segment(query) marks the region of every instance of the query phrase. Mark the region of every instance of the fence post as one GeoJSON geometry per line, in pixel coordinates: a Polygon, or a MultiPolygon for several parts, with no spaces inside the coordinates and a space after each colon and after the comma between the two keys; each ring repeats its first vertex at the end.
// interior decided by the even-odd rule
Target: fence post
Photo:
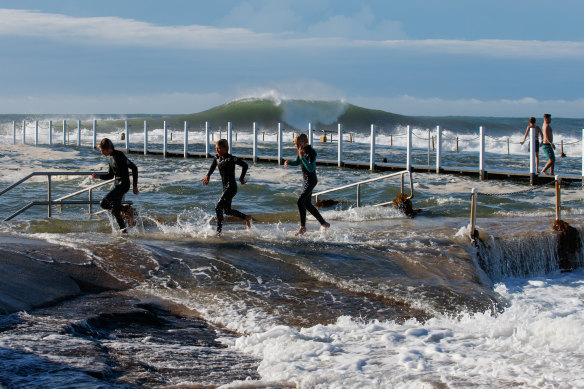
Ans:
{"type": "Polygon", "coordinates": [[[470,227],[470,238],[473,242],[476,235],[476,201],[477,195],[476,188],[472,188],[471,201],[471,206],[470,227]]]}
{"type": "Polygon", "coordinates": [[[78,120],[78,134],[77,145],[80,146],[81,146],[81,120],[78,120]]]}
{"type": "Polygon", "coordinates": [[[371,123],[371,136],[370,143],[371,147],[370,152],[370,169],[371,171],[375,170],[375,147],[376,143],[375,125],[371,123]]]}
{"type": "Polygon", "coordinates": [[[338,167],[342,167],[343,147],[343,127],[341,123],[339,123],[338,126],[338,167]]]}
{"type": "Polygon", "coordinates": [[[481,180],[486,178],[485,166],[484,165],[485,143],[484,130],[482,126],[481,125],[479,129],[480,135],[480,147],[479,166],[480,178],[481,180]]]}
{"type": "Polygon", "coordinates": [[[128,121],[126,118],[125,123],[125,143],[126,153],[128,153],[130,149],[130,137],[129,130],[128,121]]]}
{"type": "Polygon", "coordinates": [[[436,173],[438,174],[440,173],[441,155],[441,131],[440,126],[437,126],[436,131],[437,131],[436,140],[436,173]]]}
{"type": "Polygon", "coordinates": [[[63,120],[63,144],[66,145],[67,143],[67,131],[68,133],[67,125],[67,121],[65,120],[63,120]]]}
{"type": "Polygon", "coordinates": [[[555,183],[556,203],[556,221],[562,220],[561,219],[561,193],[560,186],[561,188],[561,183],[560,179],[558,175],[556,175],[555,178],[555,183]]]}
{"type": "Polygon", "coordinates": [[[252,150],[253,158],[253,162],[256,162],[257,160],[257,123],[255,122],[253,122],[252,132],[253,134],[253,152],[252,150]]]}
{"type": "Polygon", "coordinates": [[[188,138],[189,126],[188,121],[185,121],[184,124],[184,158],[188,158],[188,142],[189,136],[188,138]]]}
{"type": "Polygon", "coordinates": [[[144,155],[147,155],[148,153],[148,121],[146,120],[144,120],[144,141],[143,143],[144,155]]]}
{"type": "Polygon", "coordinates": [[[308,124],[308,135],[309,145],[313,146],[313,131],[312,126],[310,121],[308,124]]]}
{"type": "Polygon", "coordinates": [[[163,156],[166,157],[167,155],[167,131],[168,133],[167,121],[164,121],[163,124],[163,156]]]}
{"type": "Polygon", "coordinates": [[[534,186],[537,182],[537,174],[535,160],[535,146],[536,134],[535,129],[531,129],[530,132],[530,184],[534,186]]]}
{"type": "Polygon", "coordinates": [[[22,144],[26,144],[26,121],[23,120],[22,129],[22,144]]]}
{"type": "Polygon", "coordinates": [[[38,120],[35,120],[35,145],[38,145],[38,129],[39,131],[38,124],[38,120]]]}
{"type": "Polygon", "coordinates": [[[407,140],[406,144],[407,150],[406,158],[407,156],[406,163],[406,170],[411,171],[412,169],[411,163],[412,155],[412,137],[411,128],[409,124],[407,127],[407,140]]]}
{"type": "Polygon", "coordinates": [[[13,144],[16,144],[16,128],[15,121],[13,121],[13,144]]]}
{"type": "Polygon", "coordinates": [[[233,131],[232,126],[232,122],[228,122],[227,127],[227,138],[229,146],[229,147],[228,151],[231,155],[233,147],[232,146],[232,137],[233,131]]]}
{"type": "Polygon", "coordinates": [[[206,158],[208,158],[210,154],[209,153],[209,124],[207,120],[205,123],[205,150],[206,158]]]}
{"type": "Polygon", "coordinates": [[[278,137],[277,141],[278,153],[278,165],[281,165],[282,163],[282,130],[281,123],[278,123],[278,132],[277,137],[278,137]]]}
{"type": "Polygon", "coordinates": [[[95,149],[97,145],[97,121],[95,118],[93,121],[93,136],[92,147],[95,149]]]}

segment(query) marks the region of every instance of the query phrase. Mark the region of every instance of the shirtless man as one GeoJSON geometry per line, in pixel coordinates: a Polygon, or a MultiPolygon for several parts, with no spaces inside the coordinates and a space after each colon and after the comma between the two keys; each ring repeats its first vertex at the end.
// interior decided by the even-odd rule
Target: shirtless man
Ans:
{"type": "Polygon", "coordinates": [[[547,163],[542,170],[542,174],[546,172],[546,170],[550,169],[550,174],[554,175],[555,154],[554,152],[555,146],[553,143],[553,137],[552,128],[549,124],[551,121],[551,114],[544,114],[544,123],[542,131],[543,133],[543,140],[541,148],[549,159],[547,163]]]}

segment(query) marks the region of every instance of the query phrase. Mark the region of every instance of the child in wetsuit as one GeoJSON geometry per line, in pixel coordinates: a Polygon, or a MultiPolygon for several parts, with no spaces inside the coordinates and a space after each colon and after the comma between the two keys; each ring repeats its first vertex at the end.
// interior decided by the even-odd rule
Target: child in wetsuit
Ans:
{"type": "Polygon", "coordinates": [[[126,227],[122,213],[123,211],[128,218],[130,226],[134,224],[134,209],[130,206],[123,206],[121,203],[124,195],[129,191],[130,184],[128,168],[132,170],[133,182],[133,193],[138,196],[139,192],[137,185],[138,183],[138,170],[136,165],[126,157],[124,153],[115,149],[112,141],[107,138],[103,138],[98,146],[101,153],[108,158],[109,170],[107,174],[92,174],[92,178],[97,179],[108,180],[115,177],[115,182],[114,187],[102,200],[100,204],[103,209],[111,210],[112,215],[114,216],[122,232],[126,233],[126,227]]]}
{"type": "Polygon", "coordinates": [[[247,163],[228,153],[229,146],[226,139],[221,139],[216,142],[216,154],[207,175],[202,180],[203,185],[208,185],[211,175],[218,165],[223,185],[223,192],[215,208],[217,216],[217,233],[221,233],[224,218],[224,214],[235,216],[245,221],[247,229],[251,227],[252,216],[244,214],[236,210],[231,208],[232,200],[237,192],[237,186],[235,178],[235,165],[242,166],[242,171],[239,180],[241,184],[246,184],[245,177],[248,167],[247,163]]]}
{"type": "Polygon", "coordinates": [[[312,191],[317,184],[316,167],[316,159],[317,153],[308,143],[308,137],[304,134],[300,134],[295,137],[294,142],[298,151],[298,155],[295,161],[290,162],[286,160],[284,164],[285,167],[294,166],[301,164],[303,176],[303,190],[297,202],[300,216],[300,227],[295,235],[300,235],[306,232],[306,209],[318,220],[322,227],[329,228],[330,224],[326,222],[311,202],[312,191]]]}

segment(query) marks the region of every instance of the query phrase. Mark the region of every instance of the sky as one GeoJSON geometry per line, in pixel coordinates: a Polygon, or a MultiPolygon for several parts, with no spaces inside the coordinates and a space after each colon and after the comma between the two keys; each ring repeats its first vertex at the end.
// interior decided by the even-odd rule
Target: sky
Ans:
{"type": "Polygon", "coordinates": [[[557,117],[584,118],[584,2],[579,0],[263,0],[0,0],[0,113],[135,114],[185,114],[198,112],[241,98],[255,98],[321,100],[341,100],[356,105],[405,115],[428,116],[458,116],[541,117],[545,111],[557,117]]]}

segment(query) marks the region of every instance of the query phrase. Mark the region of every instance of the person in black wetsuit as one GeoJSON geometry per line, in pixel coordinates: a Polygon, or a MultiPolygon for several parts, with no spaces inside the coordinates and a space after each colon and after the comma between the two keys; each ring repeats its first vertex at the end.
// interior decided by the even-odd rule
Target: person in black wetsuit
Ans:
{"type": "Polygon", "coordinates": [[[219,167],[219,171],[222,179],[223,187],[223,192],[215,207],[217,218],[217,233],[221,233],[225,214],[243,219],[248,230],[251,226],[252,216],[243,213],[231,208],[232,200],[237,192],[237,186],[235,178],[235,165],[242,166],[242,171],[239,180],[241,184],[246,184],[245,176],[248,168],[247,163],[240,159],[228,153],[229,146],[227,139],[221,139],[216,142],[216,154],[207,175],[202,180],[203,185],[208,185],[211,176],[217,166],[219,167]]]}
{"type": "Polygon", "coordinates": [[[300,227],[295,235],[300,235],[306,232],[306,209],[318,220],[322,227],[329,228],[331,224],[327,223],[311,202],[312,192],[317,183],[316,168],[316,159],[317,153],[308,143],[308,137],[304,134],[300,134],[295,137],[294,142],[298,151],[298,155],[295,161],[285,161],[284,167],[301,165],[303,176],[303,190],[297,202],[300,216],[300,227]]]}
{"type": "Polygon", "coordinates": [[[133,183],[133,194],[139,195],[138,185],[138,169],[136,165],[126,157],[124,153],[115,149],[112,141],[106,137],[99,143],[98,147],[103,155],[108,157],[109,169],[108,174],[92,174],[92,178],[98,178],[104,180],[115,178],[114,188],[103,198],[100,204],[103,209],[111,210],[112,215],[114,216],[122,232],[126,233],[126,226],[122,215],[122,211],[126,214],[129,220],[129,224],[133,226],[134,209],[130,206],[124,206],[121,204],[123,197],[129,190],[130,186],[130,182],[128,169],[132,169],[133,183]]]}

